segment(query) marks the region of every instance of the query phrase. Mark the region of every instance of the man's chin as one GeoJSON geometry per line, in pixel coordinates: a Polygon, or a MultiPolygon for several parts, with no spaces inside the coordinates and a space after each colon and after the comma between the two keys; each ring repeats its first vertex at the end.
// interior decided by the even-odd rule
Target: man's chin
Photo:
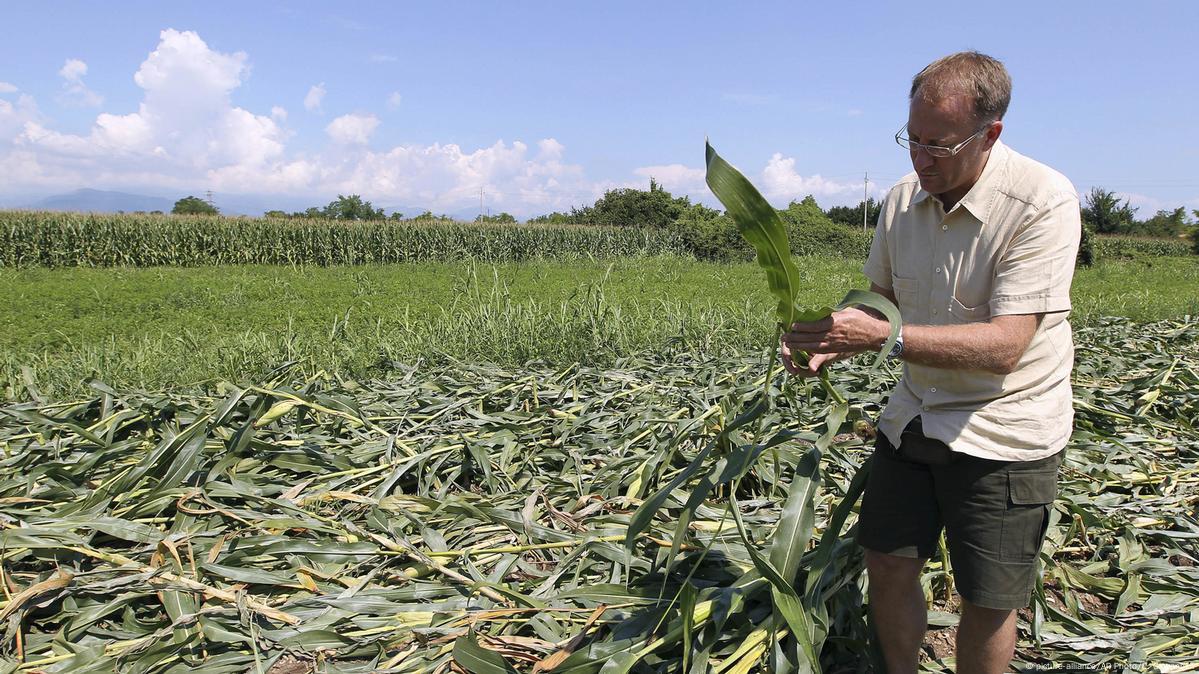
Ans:
{"type": "Polygon", "coordinates": [[[944,191],[945,186],[944,183],[939,176],[931,176],[929,177],[918,175],[919,182],[922,189],[932,194],[938,194],[944,191]]]}

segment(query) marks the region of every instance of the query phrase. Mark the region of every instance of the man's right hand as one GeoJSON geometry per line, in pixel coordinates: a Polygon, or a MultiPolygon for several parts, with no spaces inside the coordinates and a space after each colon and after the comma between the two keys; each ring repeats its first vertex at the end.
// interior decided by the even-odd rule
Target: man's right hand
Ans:
{"type": "Polygon", "coordinates": [[[822,367],[843,358],[848,354],[834,353],[827,353],[811,354],[808,360],[808,366],[804,367],[792,361],[792,351],[785,341],[780,340],[782,359],[785,368],[790,374],[807,378],[818,376],[822,367]]]}

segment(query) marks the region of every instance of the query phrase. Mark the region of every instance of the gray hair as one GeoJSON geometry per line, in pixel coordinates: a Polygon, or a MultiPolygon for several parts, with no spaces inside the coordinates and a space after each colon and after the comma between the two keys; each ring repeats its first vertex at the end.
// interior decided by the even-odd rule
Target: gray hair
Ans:
{"type": "Polygon", "coordinates": [[[913,78],[908,100],[915,100],[917,96],[925,100],[940,100],[953,95],[966,95],[973,98],[975,116],[979,122],[1001,120],[1006,112],[1011,97],[1011,78],[1003,64],[994,58],[975,51],[965,51],[942,57],[927,66],[913,78]]]}

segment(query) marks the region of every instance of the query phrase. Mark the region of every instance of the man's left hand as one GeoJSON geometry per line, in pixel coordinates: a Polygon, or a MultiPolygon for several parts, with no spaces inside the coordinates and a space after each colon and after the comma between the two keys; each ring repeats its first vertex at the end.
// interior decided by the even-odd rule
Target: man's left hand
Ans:
{"type": "Polygon", "coordinates": [[[791,351],[805,351],[809,353],[857,353],[881,348],[890,333],[888,323],[861,309],[851,307],[836,312],[825,318],[817,321],[792,324],[791,329],[782,336],[782,340],[791,351]]]}

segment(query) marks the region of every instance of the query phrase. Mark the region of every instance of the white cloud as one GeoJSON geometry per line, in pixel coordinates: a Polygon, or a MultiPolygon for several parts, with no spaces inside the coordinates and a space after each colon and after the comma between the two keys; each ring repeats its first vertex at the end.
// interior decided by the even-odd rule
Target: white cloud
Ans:
{"type": "Polygon", "coordinates": [[[395,55],[383,53],[375,53],[370,56],[370,61],[376,63],[394,63],[399,61],[399,58],[395,55]]]}
{"type": "Polygon", "coordinates": [[[100,95],[88,88],[82,78],[87,74],[88,66],[84,61],[77,59],[68,59],[58,73],[64,80],[61,100],[69,104],[80,105],[88,107],[98,107],[103,103],[103,99],[100,95]]]}
{"type": "Polygon", "coordinates": [[[19,89],[14,85],[10,83],[6,82],[0,81],[0,94],[8,94],[17,92],[19,89]]]}
{"type": "Polygon", "coordinates": [[[379,119],[373,115],[346,114],[335,119],[326,127],[326,132],[335,143],[344,144],[366,144],[379,124],[379,119]]]}
{"type": "Polygon", "coordinates": [[[323,99],[326,94],[325,83],[322,82],[311,87],[305,97],[303,103],[306,110],[314,112],[320,112],[323,99]]]}
{"type": "MultiPolygon", "coordinates": [[[[368,144],[381,120],[368,112],[340,116],[326,126],[327,146],[306,152],[288,151],[287,111],[278,105],[263,115],[233,105],[232,95],[249,73],[247,55],[214,51],[196,33],[163,30],[157,47],[146,57],[134,77],[143,97],[133,110],[110,110],[98,114],[87,134],[64,133],[40,113],[29,95],[0,100],[0,183],[8,192],[64,190],[85,186],[130,191],[180,192],[211,189],[217,192],[290,195],[320,203],[338,193],[358,193],[380,205],[416,204],[447,213],[477,206],[479,190],[484,189],[489,209],[526,216],[590,203],[615,184],[588,180],[581,166],[568,162],[566,146],[552,137],[527,142],[499,140],[488,146],[470,148],[452,144],[408,144],[373,150],[368,144]]],[[[66,73],[83,77],[84,69],[73,65],[66,73]]]]}
{"type": "Polygon", "coordinates": [[[84,61],[77,59],[68,59],[60,71],[59,75],[70,82],[77,82],[87,73],[88,67],[84,61]]]}
{"type": "Polygon", "coordinates": [[[681,164],[664,165],[643,167],[634,170],[634,174],[647,179],[652,178],[665,189],[675,195],[700,195],[707,192],[705,177],[706,173],[704,169],[687,167],[681,164]]]}
{"type": "Polygon", "coordinates": [[[796,160],[791,157],[783,157],[781,153],[774,153],[762,172],[761,183],[763,194],[769,199],[777,201],[799,200],[808,195],[816,197],[837,197],[861,190],[861,183],[849,183],[826,179],[819,175],[805,176],[799,174],[795,168],[796,160]]]}
{"type": "Polygon", "coordinates": [[[557,161],[561,159],[566,148],[554,138],[547,138],[538,142],[538,146],[541,158],[546,161],[557,161]]]}
{"type": "Polygon", "coordinates": [[[435,209],[451,210],[477,203],[480,188],[485,191],[491,211],[504,210],[519,215],[547,212],[594,200],[603,191],[585,180],[581,166],[561,162],[561,145],[552,139],[538,141],[538,153],[531,153],[528,145],[517,140],[509,144],[499,141],[489,147],[466,151],[456,144],[445,144],[398,146],[384,152],[362,152],[352,164],[330,170],[323,183],[334,192],[370,194],[376,203],[420,203],[435,209]]]}
{"type": "Polygon", "coordinates": [[[29,123],[37,122],[40,117],[37,106],[33,97],[27,94],[21,94],[14,105],[6,100],[0,100],[0,148],[11,142],[24,128],[29,123]]]}
{"type": "MultiPolygon", "coordinates": [[[[182,180],[194,181],[194,176],[208,169],[240,165],[261,167],[279,158],[283,151],[284,134],[270,117],[257,115],[232,105],[229,94],[240,85],[248,69],[245,53],[225,54],[210,49],[196,33],[162,30],[157,48],[146,57],[133,79],[145,92],[136,112],[125,114],[99,113],[89,135],[61,134],[34,120],[26,122],[15,142],[19,150],[33,153],[40,169],[66,177],[83,175],[83,184],[126,183],[147,179],[150,185],[173,185],[182,180]]],[[[81,76],[86,67],[69,63],[64,68],[64,76],[81,76]]],[[[21,180],[13,171],[8,179],[21,180]]]]}
{"type": "Polygon", "coordinates": [[[396,110],[402,105],[402,95],[398,92],[392,92],[387,99],[386,105],[389,110],[396,110]]]}

